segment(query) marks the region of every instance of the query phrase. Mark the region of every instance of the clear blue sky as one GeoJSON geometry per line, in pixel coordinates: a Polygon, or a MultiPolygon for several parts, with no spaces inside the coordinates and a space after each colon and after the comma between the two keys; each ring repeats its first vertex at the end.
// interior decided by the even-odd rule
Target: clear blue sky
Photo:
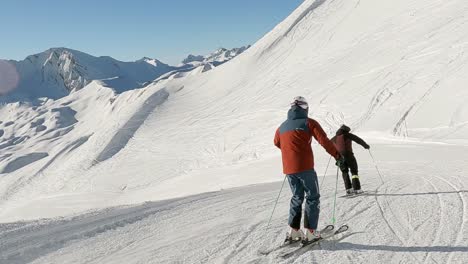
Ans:
{"type": "Polygon", "coordinates": [[[232,48],[254,43],[291,13],[304,0],[128,0],[0,0],[0,59],[9,59],[22,60],[28,55],[38,53],[52,47],[68,47],[98,56],[107,55],[125,61],[135,60],[145,56],[157,58],[167,63],[176,64],[189,54],[205,54],[219,47],[232,48]]]}

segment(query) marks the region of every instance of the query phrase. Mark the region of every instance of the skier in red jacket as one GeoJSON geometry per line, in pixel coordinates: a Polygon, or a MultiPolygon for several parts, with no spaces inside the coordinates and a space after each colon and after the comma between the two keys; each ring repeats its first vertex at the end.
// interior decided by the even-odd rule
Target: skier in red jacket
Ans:
{"type": "Polygon", "coordinates": [[[274,143],[281,151],[282,155],[283,171],[287,176],[293,195],[290,202],[289,225],[291,230],[288,234],[287,241],[297,241],[302,240],[303,244],[319,239],[320,235],[317,230],[320,206],[320,196],[317,175],[314,169],[314,158],[311,146],[312,137],[316,139],[325,149],[330,155],[337,159],[337,165],[340,167],[344,160],[333,144],[328,138],[326,134],[318,122],[312,119],[308,118],[308,103],[304,97],[299,96],[294,98],[289,111],[287,120],[277,129],[275,134],[274,143]],[[302,214],[302,204],[306,199],[304,222],[305,234],[300,230],[300,226],[302,214]]]}
{"type": "Polygon", "coordinates": [[[334,143],[337,149],[344,158],[345,160],[344,164],[340,167],[341,169],[347,195],[357,194],[362,193],[360,181],[358,174],[358,165],[355,157],[353,152],[352,143],[353,141],[357,143],[366,149],[370,149],[370,147],[365,141],[354,134],[350,133],[351,129],[347,125],[342,125],[338,131],[337,131],[335,136],[331,139],[334,143]],[[351,171],[352,177],[352,181],[350,180],[349,175],[349,171],[351,171]]]}

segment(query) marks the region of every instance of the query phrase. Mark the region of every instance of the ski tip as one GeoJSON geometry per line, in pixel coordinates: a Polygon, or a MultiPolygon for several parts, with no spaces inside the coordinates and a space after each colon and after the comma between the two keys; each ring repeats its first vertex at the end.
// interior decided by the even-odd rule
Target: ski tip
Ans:
{"type": "Polygon", "coordinates": [[[349,230],[349,226],[345,224],[343,224],[343,226],[342,224],[336,232],[340,232],[338,233],[344,232],[348,230],[349,230]]]}

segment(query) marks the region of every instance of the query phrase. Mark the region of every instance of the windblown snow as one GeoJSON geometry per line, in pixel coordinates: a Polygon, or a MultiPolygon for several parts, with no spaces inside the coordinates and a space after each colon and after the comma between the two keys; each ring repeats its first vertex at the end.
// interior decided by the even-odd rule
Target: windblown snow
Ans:
{"type": "MultiPolygon", "coordinates": [[[[468,2],[460,0],[306,0],[297,10],[250,48],[219,66],[204,57],[191,56],[184,66],[142,78],[146,70],[134,68],[121,74],[101,74],[103,67],[88,68],[68,50],[52,50],[29,62],[1,64],[1,70],[15,66],[19,76],[19,85],[0,110],[0,263],[465,263],[468,258],[467,167],[468,131],[467,80],[468,2]],[[272,248],[280,244],[286,231],[290,191],[285,185],[268,231],[266,226],[282,184],[280,152],[272,145],[275,129],[285,119],[289,100],[298,95],[306,96],[311,107],[309,115],[320,122],[330,136],[343,123],[350,125],[356,133],[370,143],[376,165],[367,151],[355,147],[365,195],[350,199],[337,198],[336,224],[349,224],[350,231],[309,250],[295,253],[283,259],[277,250],[266,256],[257,253],[261,248],[272,248]],[[52,66],[68,70],[42,75],[28,68],[36,60],[46,74],[52,66]],[[13,96],[36,98],[32,100],[12,100],[13,96]],[[45,86],[26,85],[40,82],[45,86]]],[[[321,188],[321,226],[330,223],[336,185],[336,168],[332,163],[325,172],[329,158],[319,145],[313,144],[321,188]]],[[[139,62],[153,73],[165,64],[145,57],[139,62]]],[[[11,78],[0,83],[9,90],[17,82],[11,78]]],[[[220,58],[226,58],[228,50],[219,50],[220,58]]],[[[342,182],[338,181],[338,196],[343,193],[342,182]]],[[[107,63],[112,59],[99,57],[107,63]]]]}

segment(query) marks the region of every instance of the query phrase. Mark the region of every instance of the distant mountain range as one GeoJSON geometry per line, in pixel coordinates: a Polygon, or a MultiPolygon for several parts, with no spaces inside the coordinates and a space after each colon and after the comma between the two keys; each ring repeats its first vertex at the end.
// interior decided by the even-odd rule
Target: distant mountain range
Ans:
{"type": "Polygon", "coordinates": [[[230,50],[223,48],[221,48],[212,53],[207,56],[199,55],[190,55],[185,59],[184,59],[182,63],[184,64],[188,64],[193,63],[191,64],[204,63],[222,63],[230,60],[238,55],[242,53],[250,47],[250,44],[249,46],[245,46],[240,48],[235,48],[230,50]]]}
{"type": "Polygon", "coordinates": [[[31,100],[43,97],[55,99],[60,98],[80,89],[94,80],[99,80],[106,86],[110,87],[119,93],[136,88],[140,88],[162,76],[178,78],[198,68],[197,72],[204,72],[225,62],[245,51],[249,47],[243,47],[230,50],[222,48],[206,56],[199,56],[189,55],[179,66],[172,66],[155,59],[146,57],[133,62],[123,62],[107,56],[96,57],[79,51],[66,48],[53,48],[38,54],[32,55],[21,61],[9,60],[9,64],[13,65],[17,72],[19,81],[17,86],[14,90],[0,96],[0,101],[5,102],[31,100]]]}

